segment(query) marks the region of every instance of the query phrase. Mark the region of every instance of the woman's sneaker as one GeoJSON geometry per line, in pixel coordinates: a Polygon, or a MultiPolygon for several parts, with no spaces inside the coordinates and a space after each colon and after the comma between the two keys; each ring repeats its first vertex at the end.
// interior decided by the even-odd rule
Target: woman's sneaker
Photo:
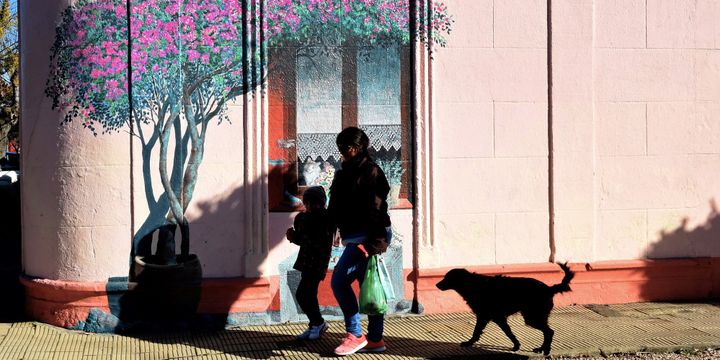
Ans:
{"type": "Polygon", "coordinates": [[[385,343],[383,339],[381,339],[377,342],[369,340],[366,346],[357,352],[362,352],[367,353],[365,352],[377,353],[384,352],[386,349],[385,343]]]}
{"type": "Polygon", "coordinates": [[[342,339],[342,343],[334,350],[335,354],[340,355],[349,355],[354,353],[361,349],[367,345],[367,340],[364,334],[357,337],[352,334],[347,333],[345,337],[342,339]]]}
{"type": "Polygon", "coordinates": [[[327,331],[329,327],[327,323],[328,322],[324,322],[320,325],[314,326],[307,327],[309,328],[295,338],[301,340],[316,340],[320,338],[323,333],[327,331]]]}

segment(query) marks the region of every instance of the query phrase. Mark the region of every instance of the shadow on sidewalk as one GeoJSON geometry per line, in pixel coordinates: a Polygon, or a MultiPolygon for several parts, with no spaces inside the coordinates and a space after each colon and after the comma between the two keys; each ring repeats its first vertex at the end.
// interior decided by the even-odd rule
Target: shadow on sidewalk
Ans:
{"type": "MultiPolygon", "coordinates": [[[[228,354],[254,359],[267,359],[271,357],[305,356],[320,357],[337,357],[333,352],[343,334],[336,332],[327,332],[322,339],[315,341],[304,341],[296,340],[294,335],[288,335],[280,332],[287,332],[287,328],[282,326],[272,326],[279,333],[237,329],[213,332],[169,333],[133,334],[138,339],[159,344],[179,346],[187,346],[208,350],[207,353],[195,352],[197,356],[221,353],[228,354]]],[[[498,359],[520,360],[529,358],[528,356],[511,352],[509,348],[476,344],[475,347],[464,348],[451,340],[422,340],[411,338],[392,336],[384,336],[388,348],[382,356],[416,357],[438,359],[451,358],[498,359]]],[[[183,350],[175,348],[175,353],[183,350]]]]}

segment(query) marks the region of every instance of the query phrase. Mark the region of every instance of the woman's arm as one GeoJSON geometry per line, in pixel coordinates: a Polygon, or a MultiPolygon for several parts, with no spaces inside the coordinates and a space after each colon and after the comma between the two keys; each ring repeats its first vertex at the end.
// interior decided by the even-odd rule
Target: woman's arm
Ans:
{"type": "Polygon", "coordinates": [[[390,220],[388,212],[388,205],[386,200],[390,189],[388,182],[384,173],[379,166],[373,164],[367,178],[368,193],[370,204],[368,211],[370,211],[369,222],[368,237],[362,244],[364,249],[368,255],[372,255],[382,253],[386,251],[388,246],[386,227],[390,226],[390,220]]]}

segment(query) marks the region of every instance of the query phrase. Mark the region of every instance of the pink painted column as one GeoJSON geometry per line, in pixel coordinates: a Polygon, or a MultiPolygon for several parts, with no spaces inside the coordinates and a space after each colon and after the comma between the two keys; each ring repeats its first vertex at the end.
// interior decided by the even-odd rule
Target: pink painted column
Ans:
{"type": "Polygon", "coordinates": [[[63,123],[64,114],[52,109],[52,100],[44,94],[50,68],[49,60],[55,35],[55,25],[63,10],[69,5],[69,1],[27,1],[19,3],[21,48],[21,97],[22,183],[23,257],[24,271],[27,276],[53,280],[88,282],[103,282],[113,276],[127,276],[132,235],[131,220],[131,173],[130,138],[127,132],[93,135],[91,131],[83,127],[81,119],[68,123],[63,123]]]}

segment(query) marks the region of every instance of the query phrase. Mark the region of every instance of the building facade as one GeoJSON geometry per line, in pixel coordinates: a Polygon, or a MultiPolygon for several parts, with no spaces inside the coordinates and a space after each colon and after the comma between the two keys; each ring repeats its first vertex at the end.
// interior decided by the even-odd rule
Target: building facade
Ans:
{"type": "MultiPolygon", "coordinates": [[[[197,312],[222,316],[230,323],[302,321],[293,297],[298,275],[290,268],[298,248],[284,238],[307,185],[329,186],[340,162],[333,136],[346,126],[360,126],[370,135],[372,151],[391,183],[391,215],[395,240],[385,257],[398,295],[393,311],[449,312],[467,309],[457,294],[439,292],[434,285],[450,268],[463,267],[482,273],[535,277],[552,284],[563,276],[554,262],[568,262],[577,273],[571,293],[556,296],[558,305],[713,298],[719,295],[720,235],[716,198],[720,191],[720,55],[720,5],[714,1],[514,0],[378,1],[213,1],[28,0],[20,2],[23,261],[27,311],[36,319],[61,326],[100,331],[122,328],[125,299],[137,290],[137,256],[158,256],[165,248],[183,254],[180,230],[170,243],[154,230],[167,224],[189,223],[189,252],[198,256],[202,280],[198,283],[197,312]]],[[[338,312],[327,280],[321,286],[321,302],[327,315],[338,312]]]]}

